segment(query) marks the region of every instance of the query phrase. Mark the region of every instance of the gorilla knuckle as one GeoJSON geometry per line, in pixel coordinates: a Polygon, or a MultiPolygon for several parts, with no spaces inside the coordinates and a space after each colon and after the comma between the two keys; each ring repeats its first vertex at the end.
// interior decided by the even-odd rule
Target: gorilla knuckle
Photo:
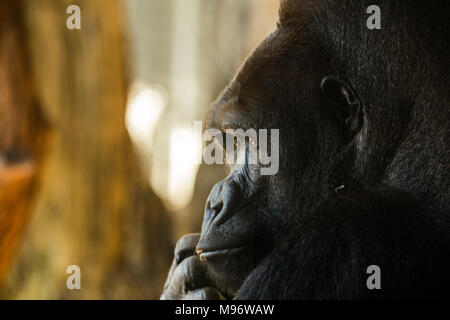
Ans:
{"type": "Polygon", "coordinates": [[[196,289],[198,282],[202,277],[203,270],[198,256],[191,256],[191,257],[184,259],[178,267],[177,278],[184,290],[186,292],[190,290],[196,289]]]}
{"type": "Polygon", "coordinates": [[[195,254],[195,248],[199,240],[200,236],[200,234],[188,234],[179,239],[175,247],[174,253],[176,264],[180,263],[185,259],[195,254]]]}

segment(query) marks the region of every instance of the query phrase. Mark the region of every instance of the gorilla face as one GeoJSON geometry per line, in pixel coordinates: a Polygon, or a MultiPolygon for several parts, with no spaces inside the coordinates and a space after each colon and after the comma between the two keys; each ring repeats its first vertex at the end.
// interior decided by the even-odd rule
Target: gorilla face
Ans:
{"type": "MultiPolygon", "coordinates": [[[[333,180],[333,172],[353,149],[347,145],[359,131],[362,125],[360,105],[357,95],[345,80],[330,75],[329,60],[310,30],[298,9],[298,3],[294,0],[282,1],[277,29],[257,48],[244,64],[232,82],[207,114],[206,120],[208,127],[220,129],[225,135],[227,129],[279,129],[280,138],[279,145],[280,165],[278,174],[271,176],[260,175],[261,164],[251,165],[246,161],[241,165],[230,166],[230,175],[214,187],[207,202],[201,236],[196,249],[202,260],[207,262],[216,278],[219,288],[227,288],[226,292],[232,297],[249,273],[268,252],[296,225],[311,214],[317,205],[333,195],[338,182],[333,180]]],[[[248,159],[248,144],[237,148],[248,159]]],[[[339,184],[346,179],[339,177],[339,184]]]]}

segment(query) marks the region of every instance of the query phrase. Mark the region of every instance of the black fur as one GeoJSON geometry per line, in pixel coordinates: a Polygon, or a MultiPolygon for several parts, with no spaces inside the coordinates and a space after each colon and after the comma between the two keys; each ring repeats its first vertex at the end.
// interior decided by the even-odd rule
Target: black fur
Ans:
{"type": "Polygon", "coordinates": [[[381,10],[382,30],[368,30],[366,9],[373,1],[353,0],[282,0],[279,26],[252,54],[206,117],[210,127],[227,127],[280,129],[280,170],[276,176],[260,177],[250,165],[239,171],[232,169],[230,176],[219,185],[223,191],[232,183],[240,196],[217,192],[210,195],[198,248],[216,247],[222,243],[249,244],[255,254],[238,258],[226,253],[221,260],[207,262],[213,285],[230,298],[248,299],[441,297],[449,295],[450,279],[450,141],[448,1],[376,1],[381,10]],[[366,268],[374,264],[381,267],[382,290],[368,290],[366,268]],[[228,218],[218,226],[215,219],[224,215],[228,218]],[[220,203],[214,210],[210,203],[220,203]],[[223,209],[226,204],[234,209],[223,209]]]}

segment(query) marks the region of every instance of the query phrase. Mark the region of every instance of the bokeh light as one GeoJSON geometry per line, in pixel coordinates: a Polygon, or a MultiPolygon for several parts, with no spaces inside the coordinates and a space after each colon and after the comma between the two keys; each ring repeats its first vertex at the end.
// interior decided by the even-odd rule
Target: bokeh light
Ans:
{"type": "Polygon", "coordinates": [[[196,162],[201,151],[202,146],[201,137],[191,129],[181,128],[177,128],[172,132],[170,140],[170,159],[168,192],[169,202],[169,207],[174,210],[182,208],[191,200],[197,172],[198,168],[198,164],[196,162]]]}
{"type": "Polygon", "coordinates": [[[151,150],[154,131],[159,118],[166,107],[167,101],[167,95],[163,88],[155,86],[147,86],[141,83],[136,83],[131,87],[129,100],[126,113],[126,125],[132,139],[137,148],[146,153],[151,150]]]}

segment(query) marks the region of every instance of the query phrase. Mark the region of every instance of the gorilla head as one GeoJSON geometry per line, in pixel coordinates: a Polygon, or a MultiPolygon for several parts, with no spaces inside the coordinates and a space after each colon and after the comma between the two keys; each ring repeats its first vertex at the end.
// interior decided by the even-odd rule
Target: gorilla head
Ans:
{"type": "MultiPolygon", "coordinates": [[[[358,285],[357,289],[348,289],[344,295],[359,294],[361,274],[342,277],[343,284],[323,271],[327,268],[316,263],[326,258],[334,272],[349,270],[360,272],[369,259],[379,259],[380,264],[392,255],[379,250],[387,248],[407,254],[415,250],[402,245],[412,239],[419,241],[431,233],[438,234],[443,230],[449,231],[450,169],[448,86],[448,59],[443,54],[448,51],[448,43],[444,41],[445,17],[444,2],[428,4],[400,1],[378,1],[382,14],[382,30],[369,30],[366,25],[368,1],[330,1],[282,0],[277,28],[249,57],[233,80],[207,114],[206,120],[209,127],[217,128],[225,133],[227,129],[279,129],[279,173],[271,176],[261,176],[260,165],[243,164],[231,166],[229,176],[214,187],[207,202],[201,236],[196,248],[214,288],[231,298],[245,284],[238,297],[299,297],[342,296],[341,290],[358,285]],[[295,279],[309,279],[316,287],[306,289],[307,284],[291,287],[295,279]]],[[[432,261],[430,249],[417,249],[408,262],[412,270],[428,274],[429,265],[424,266],[421,259],[432,261]]],[[[240,152],[248,152],[248,145],[239,147],[240,152]]],[[[435,240],[448,249],[446,240],[435,240]]],[[[404,263],[400,254],[398,264],[404,263]]]]}

